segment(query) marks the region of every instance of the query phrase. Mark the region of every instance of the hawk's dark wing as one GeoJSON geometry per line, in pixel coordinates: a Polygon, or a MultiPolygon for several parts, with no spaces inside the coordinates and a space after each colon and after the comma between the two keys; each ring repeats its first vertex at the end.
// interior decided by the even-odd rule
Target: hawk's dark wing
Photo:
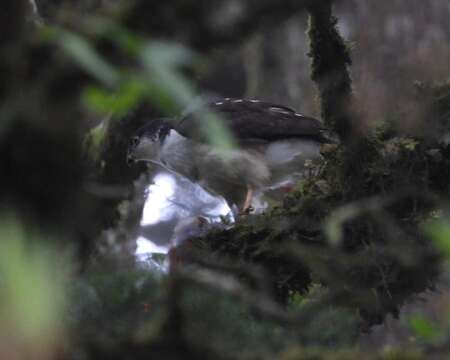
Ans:
{"type": "MultiPolygon", "coordinates": [[[[208,104],[208,108],[219,115],[238,140],[254,139],[269,140],[275,140],[296,137],[305,137],[324,142],[327,140],[322,136],[323,127],[320,121],[316,119],[302,115],[287,107],[256,100],[227,99],[229,98],[208,104]]],[[[200,139],[202,133],[199,128],[201,122],[197,120],[196,113],[191,113],[182,118],[175,127],[178,132],[185,136],[200,139]]]]}

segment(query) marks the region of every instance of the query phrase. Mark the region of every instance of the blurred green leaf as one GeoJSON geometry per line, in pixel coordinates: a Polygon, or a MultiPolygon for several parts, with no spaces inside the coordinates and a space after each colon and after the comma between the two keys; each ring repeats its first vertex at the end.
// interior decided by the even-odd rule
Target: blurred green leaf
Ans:
{"type": "Polygon", "coordinates": [[[125,50],[132,55],[137,56],[139,52],[142,48],[144,41],[140,38],[134,34],[122,28],[118,28],[113,34],[115,41],[125,50]]]}
{"type": "Polygon", "coordinates": [[[406,139],[401,139],[400,142],[401,146],[402,146],[406,149],[410,151],[416,150],[415,149],[419,143],[418,141],[410,138],[404,138],[406,139]]]}
{"type": "Polygon", "coordinates": [[[116,91],[111,91],[95,86],[88,86],[84,91],[82,97],[84,103],[92,110],[99,113],[107,115],[122,116],[129,112],[134,107],[141,102],[147,91],[145,82],[131,78],[122,82],[116,91]]]}
{"type": "Polygon", "coordinates": [[[361,211],[359,207],[354,204],[349,204],[342,206],[333,211],[326,221],[325,224],[325,232],[328,240],[332,245],[336,246],[340,244],[343,236],[342,231],[343,225],[348,221],[356,217],[361,211]]]}
{"type": "Polygon", "coordinates": [[[108,119],[104,119],[101,123],[89,131],[84,138],[83,147],[89,155],[92,160],[98,161],[100,157],[100,153],[101,145],[104,140],[106,133],[107,123],[108,119]]]}
{"type": "Polygon", "coordinates": [[[115,85],[119,79],[119,75],[115,68],[102,58],[86,39],[76,34],[61,30],[57,34],[56,38],[59,45],[84,69],[100,81],[109,86],[115,85]]]}
{"type": "MultiPolygon", "coordinates": [[[[121,73],[103,59],[87,41],[80,36],[66,31],[55,30],[53,35],[64,50],[68,53],[87,71],[107,86],[114,86],[114,90],[110,90],[97,86],[88,86],[83,93],[83,101],[91,110],[105,115],[122,116],[138,104],[145,98],[149,98],[159,109],[169,115],[176,115],[183,109],[191,105],[196,95],[193,85],[181,72],[180,67],[189,65],[198,60],[198,56],[187,48],[177,44],[161,42],[145,42],[137,36],[109,22],[100,22],[96,32],[104,33],[130,54],[139,58],[145,70],[145,77],[138,74],[127,74],[123,69],[121,73]]],[[[227,151],[236,147],[233,136],[220,117],[203,107],[197,115],[201,122],[200,131],[202,131],[209,143],[221,150],[227,151]]]]}
{"type": "Polygon", "coordinates": [[[172,46],[157,44],[148,44],[143,47],[141,55],[141,60],[143,65],[147,71],[148,80],[156,85],[173,97],[180,109],[188,106],[194,97],[195,92],[192,86],[178,71],[178,66],[188,64],[189,60],[189,51],[184,51],[177,45],[172,46]]]}
{"type": "Polygon", "coordinates": [[[38,343],[53,340],[61,330],[65,303],[63,282],[66,273],[56,259],[62,258],[48,248],[37,246],[46,242],[36,242],[36,238],[26,233],[22,225],[13,219],[3,220],[0,227],[0,330],[4,326],[14,332],[14,336],[28,343],[38,343]]]}
{"type": "Polygon", "coordinates": [[[181,66],[191,65],[198,60],[198,56],[194,52],[179,44],[160,42],[152,42],[144,45],[142,55],[147,63],[160,68],[177,68],[181,66]]]}
{"type": "MultiPolygon", "coordinates": [[[[180,73],[177,67],[191,63],[197,58],[192,52],[178,45],[174,45],[159,43],[147,44],[143,49],[141,56],[142,62],[148,73],[149,81],[155,81],[156,86],[164,93],[174,99],[178,110],[189,107],[195,101],[196,93],[191,83],[180,73]]],[[[227,151],[236,147],[233,136],[220,117],[209,110],[202,104],[196,114],[201,122],[200,131],[202,131],[210,144],[221,150],[227,151]]]]}
{"type": "Polygon", "coordinates": [[[290,297],[289,298],[289,307],[292,309],[301,308],[304,304],[304,303],[308,301],[305,295],[301,294],[300,293],[296,291],[297,292],[292,293],[290,297]]]}
{"type": "Polygon", "coordinates": [[[116,95],[108,91],[97,86],[89,86],[84,89],[82,96],[83,103],[90,109],[96,112],[104,114],[110,114],[115,101],[116,95]]]}
{"type": "Polygon", "coordinates": [[[426,223],[423,227],[425,231],[432,239],[440,251],[448,258],[450,258],[450,224],[442,220],[434,220],[426,223]]]}
{"type": "Polygon", "coordinates": [[[421,316],[418,315],[411,318],[409,322],[412,329],[418,338],[419,338],[423,341],[430,342],[434,342],[438,340],[442,336],[441,331],[428,320],[421,316]]]}
{"type": "Polygon", "coordinates": [[[125,28],[116,22],[111,20],[110,18],[100,17],[96,16],[90,23],[90,28],[93,32],[95,36],[99,37],[103,37],[107,38],[115,43],[120,46],[120,48],[129,54],[136,57],[139,53],[143,45],[144,41],[141,37],[125,28]]]}
{"type": "Polygon", "coordinates": [[[217,115],[211,112],[207,112],[202,116],[200,118],[205,127],[204,131],[209,143],[219,149],[224,151],[231,150],[236,147],[234,139],[231,133],[221,118],[217,115]]]}

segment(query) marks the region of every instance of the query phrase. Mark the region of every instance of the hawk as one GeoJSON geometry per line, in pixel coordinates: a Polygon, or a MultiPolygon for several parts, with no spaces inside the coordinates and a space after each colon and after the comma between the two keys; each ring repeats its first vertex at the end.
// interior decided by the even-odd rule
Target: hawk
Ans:
{"type": "Polygon", "coordinates": [[[321,158],[320,151],[321,144],[331,142],[319,120],[300,114],[288,107],[257,100],[227,98],[207,104],[209,109],[220,116],[226,126],[231,132],[239,146],[225,152],[207,143],[198,129],[202,122],[196,121],[195,113],[184,115],[177,121],[167,121],[163,119],[150,120],[131,140],[127,158],[129,162],[142,161],[156,163],[197,183],[211,193],[224,197],[230,207],[235,205],[244,210],[249,209],[255,192],[263,192],[295,178],[302,177],[307,163],[321,158]]]}

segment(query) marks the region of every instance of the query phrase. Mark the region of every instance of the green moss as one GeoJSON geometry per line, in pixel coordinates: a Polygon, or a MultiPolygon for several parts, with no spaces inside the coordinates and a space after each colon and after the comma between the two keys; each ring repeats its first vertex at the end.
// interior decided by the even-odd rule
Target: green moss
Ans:
{"type": "Polygon", "coordinates": [[[427,357],[417,350],[413,349],[392,349],[388,350],[383,353],[374,352],[368,353],[355,350],[345,350],[329,352],[320,349],[300,348],[293,348],[282,355],[281,360],[357,360],[361,359],[372,360],[417,360],[426,359],[427,357]]]}
{"type": "Polygon", "coordinates": [[[106,133],[106,125],[102,122],[97,126],[89,131],[85,136],[83,145],[84,151],[88,157],[90,161],[96,162],[99,160],[100,156],[102,142],[104,141],[106,133]]]}
{"type": "Polygon", "coordinates": [[[416,360],[427,359],[428,357],[420,352],[419,350],[415,349],[408,349],[404,350],[396,349],[389,349],[383,352],[379,358],[383,360],[416,360]]]}
{"type": "Polygon", "coordinates": [[[434,176],[430,169],[445,166],[445,159],[432,166],[427,156],[428,146],[417,139],[397,138],[384,141],[374,137],[367,142],[366,162],[359,189],[354,189],[347,183],[341,169],[345,148],[339,147],[324,155],[325,161],[312,177],[305,178],[295,191],[284,198],[281,203],[266,214],[241,218],[235,227],[224,232],[215,232],[202,239],[205,259],[212,253],[215,258],[258,265],[266,271],[279,301],[286,303],[293,292],[308,297],[308,289],[313,279],[325,286],[333,296],[333,304],[357,312],[365,324],[380,323],[388,313],[397,314],[399,308],[409,297],[430,287],[439,273],[441,257],[434,246],[422,231],[419,224],[433,208],[433,203],[422,195],[425,190],[439,192],[443,182],[450,183],[450,176],[444,180],[434,176]],[[335,245],[331,243],[324,232],[325,224],[336,216],[342,204],[350,207],[351,211],[336,224],[342,235],[341,241],[335,245]],[[355,195],[377,200],[373,202],[362,200],[351,202],[355,195]],[[413,189],[423,189],[419,193],[413,189]]]}

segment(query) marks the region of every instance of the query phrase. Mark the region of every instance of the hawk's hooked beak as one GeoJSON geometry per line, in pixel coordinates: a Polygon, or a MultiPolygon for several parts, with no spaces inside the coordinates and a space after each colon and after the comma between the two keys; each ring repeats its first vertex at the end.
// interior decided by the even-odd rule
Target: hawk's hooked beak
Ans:
{"type": "Polygon", "coordinates": [[[130,153],[127,154],[126,162],[128,166],[132,166],[136,161],[130,153]]]}

